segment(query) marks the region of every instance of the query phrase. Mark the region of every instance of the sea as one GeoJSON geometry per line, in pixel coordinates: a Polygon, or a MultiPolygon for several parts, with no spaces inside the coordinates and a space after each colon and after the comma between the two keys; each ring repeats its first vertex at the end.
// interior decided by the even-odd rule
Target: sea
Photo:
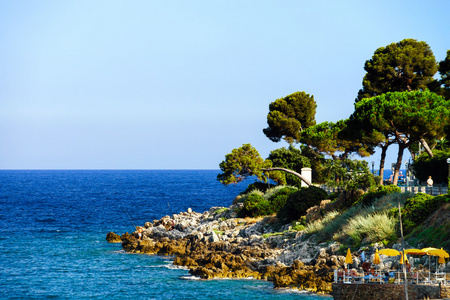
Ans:
{"type": "Polygon", "coordinates": [[[219,170],[0,170],[0,299],[247,299],[320,299],[331,298],[292,290],[274,289],[272,282],[250,279],[226,279],[203,280],[189,275],[188,269],[172,265],[174,257],[125,253],[119,245],[106,242],[106,234],[111,231],[120,234],[134,231],[134,227],[156,219],[185,211],[189,208],[201,213],[214,206],[229,206],[236,195],[245,189],[248,182],[225,187],[216,180],[219,170]]]}

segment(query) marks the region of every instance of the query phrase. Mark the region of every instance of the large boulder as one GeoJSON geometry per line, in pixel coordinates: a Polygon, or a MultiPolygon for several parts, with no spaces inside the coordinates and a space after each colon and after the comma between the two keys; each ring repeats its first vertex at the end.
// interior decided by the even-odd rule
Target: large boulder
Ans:
{"type": "Polygon", "coordinates": [[[110,243],[121,243],[122,241],[121,237],[113,232],[109,232],[106,237],[106,240],[110,243]]]}

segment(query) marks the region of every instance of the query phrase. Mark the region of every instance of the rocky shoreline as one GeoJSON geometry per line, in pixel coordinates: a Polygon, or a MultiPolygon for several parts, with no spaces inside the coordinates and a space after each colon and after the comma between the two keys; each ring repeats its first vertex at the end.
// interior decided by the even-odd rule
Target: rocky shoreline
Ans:
{"type": "Polygon", "coordinates": [[[339,244],[318,244],[312,241],[313,237],[307,237],[300,232],[292,231],[289,224],[280,228],[275,217],[253,218],[238,218],[236,213],[239,203],[228,208],[222,207],[214,207],[203,213],[192,212],[191,210],[146,223],[131,234],[126,233],[120,236],[112,232],[108,233],[106,238],[108,242],[121,243],[125,252],[175,256],[174,265],[189,267],[189,273],[204,279],[219,278],[251,278],[272,281],[275,288],[292,288],[322,294],[331,294],[334,270],[343,266],[345,261],[345,256],[335,254],[339,248],[339,244]]]}

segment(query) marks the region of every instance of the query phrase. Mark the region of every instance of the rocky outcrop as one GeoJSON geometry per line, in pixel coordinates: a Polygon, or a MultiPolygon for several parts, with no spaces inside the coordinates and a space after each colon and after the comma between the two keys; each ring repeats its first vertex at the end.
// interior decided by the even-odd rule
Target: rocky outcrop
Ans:
{"type": "Polygon", "coordinates": [[[190,274],[206,279],[215,278],[253,278],[273,281],[275,287],[283,287],[296,288],[318,293],[330,293],[333,273],[334,269],[342,265],[344,261],[344,256],[338,257],[332,253],[338,249],[338,245],[319,245],[307,239],[302,234],[291,230],[289,225],[277,228],[273,217],[257,218],[237,218],[235,210],[238,203],[228,208],[220,207],[214,207],[202,214],[190,211],[148,222],[143,226],[141,237],[137,232],[124,234],[120,237],[113,233],[108,233],[107,241],[122,241],[122,247],[126,252],[176,256],[173,264],[190,268],[190,274]]]}
{"type": "Polygon", "coordinates": [[[113,232],[109,232],[106,237],[106,240],[110,243],[121,243],[122,241],[121,237],[113,232]]]}

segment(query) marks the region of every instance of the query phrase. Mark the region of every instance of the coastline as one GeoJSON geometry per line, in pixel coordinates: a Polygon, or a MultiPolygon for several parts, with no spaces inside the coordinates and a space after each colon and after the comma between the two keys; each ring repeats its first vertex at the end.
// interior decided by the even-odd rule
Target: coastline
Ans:
{"type": "Polygon", "coordinates": [[[250,278],[261,280],[271,281],[276,289],[287,289],[327,296],[331,296],[334,270],[343,267],[345,260],[344,256],[335,254],[339,249],[338,243],[326,244],[317,244],[311,238],[292,230],[289,224],[279,227],[274,217],[267,216],[262,218],[238,218],[236,212],[239,204],[234,204],[229,207],[213,207],[203,213],[194,212],[190,209],[186,212],[182,212],[146,223],[131,234],[125,233],[120,236],[112,232],[108,233],[106,238],[109,242],[122,244],[122,249],[129,253],[152,254],[164,256],[170,255],[174,257],[173,265],[189,268],[189,274],[204,279],[239,279],[250,278]]]}

